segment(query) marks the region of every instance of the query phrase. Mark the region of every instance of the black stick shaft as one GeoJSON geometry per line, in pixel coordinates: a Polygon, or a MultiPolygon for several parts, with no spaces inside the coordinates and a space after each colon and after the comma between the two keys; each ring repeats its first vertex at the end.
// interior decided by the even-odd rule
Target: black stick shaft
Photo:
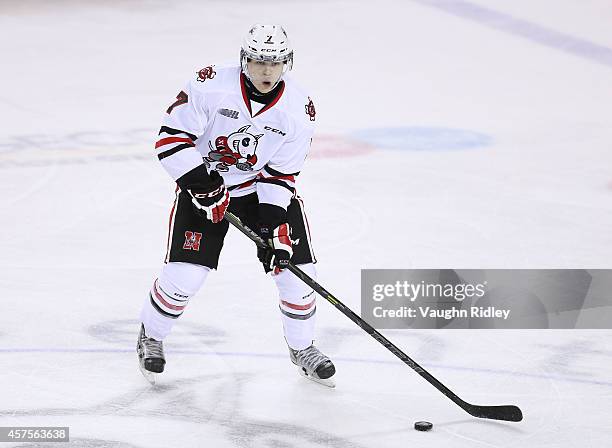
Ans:
{"type": "MultiPolygon", "coordinates": [[[[470,404],[464,401],[385,337],[304,272],[290,261],[288,269],[325,299],[402,361],[410,367],[442,393],[467,412],[476,417],[510,421],[522,421],[522,412],[518,407],[510,405],[498,406],[483,406],[470,404]]],[[[229,212],[225,212],[225,218],[260,247],[268,247],[267,243],[258,235],[242,223],[239,218],[229,212]]]]}

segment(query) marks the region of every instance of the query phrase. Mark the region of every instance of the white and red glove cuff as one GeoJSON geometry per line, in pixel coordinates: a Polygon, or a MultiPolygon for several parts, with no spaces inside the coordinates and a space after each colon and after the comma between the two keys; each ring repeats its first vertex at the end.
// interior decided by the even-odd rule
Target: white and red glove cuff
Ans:
{"type": "Polygon", "coordinates": [[[290,259],[293,254],[292,243],[290,236],[291,236],[291,229],[288,223],[283,223],[274,229],[272,237],[272,243],[274,250],[283,250],[288,252],[290,259]]]}
{"type": "Polygon", "coordinates": [[[224,185],[212,193],[204,194],[206,193],[198,193],[194,194],[190,192],[192,196],[192,202],[195,208],[206,213],[206,218],[214,223],[218,223],[223,219],[225,212],[229,205],[230,195],[224,185]],[[223,195],[216,201],[209,205],[204,205],[199,202],[198,199],[209,198],[219,194],[223,191],[223,195]]]}

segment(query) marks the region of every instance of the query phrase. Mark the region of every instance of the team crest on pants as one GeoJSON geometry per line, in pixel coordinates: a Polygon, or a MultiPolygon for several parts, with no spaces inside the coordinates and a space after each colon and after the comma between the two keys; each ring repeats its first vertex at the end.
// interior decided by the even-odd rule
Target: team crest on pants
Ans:
{"type": "Polygon", "coordinates": [[[246,125],[227,136],[220,136],[215,139],[215,147],[209,140],[209,146],[210,150],[208,154],[204,159],[209,167],[212,162],[217,162],[215,170],[221,172],[227,172],[232,165],[242,171],[252,171],[254,166],[257,162],[257,157],[255,153],[258,145],[259,140],[264,134],[255,135],[248,132],[250,125],[246,125]]]}
{"type": "Polygon", "coordinates": [[[183,247],[186,250],[190,250],[199,251],[200,247],[201,237],[202,239],[202,233],[197,232],[185,231],[185,241],[183,247]]]}

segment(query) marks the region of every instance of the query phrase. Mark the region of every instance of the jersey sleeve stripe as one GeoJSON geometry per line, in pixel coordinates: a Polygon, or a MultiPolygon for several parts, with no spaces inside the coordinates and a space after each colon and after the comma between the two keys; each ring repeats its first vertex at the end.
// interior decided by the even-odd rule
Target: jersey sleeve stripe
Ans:
{"type": "Polygon", "coordinates": [[[163,138],[156,142],[155,147],[156,148],[173,143],[180,143],[178,142],[189,143],[193,145],[194,145],[194,143],[192,139],[187,137],[165,137],[167,138],[163,138]]]}
{"type": "Polygon", "coordinates": [[[173,148],[159,153],[158,155],[158,159],[161,160],[174,154],[184,149],[189,148],[193,148],[195,144],[191,143],[187,143],[179,145],[178,145],[174,147],[173,148]]]}
{"type": "Polygon", "coordinates": [[[193,141],[195,142],[197,140],[197,136],[193,134],[189,133],[185,131],[172,128],[166,126],[162,126],[159,131],[158,135],[165,133],[169,135],[185,134],[186,135],[193,141]]]}

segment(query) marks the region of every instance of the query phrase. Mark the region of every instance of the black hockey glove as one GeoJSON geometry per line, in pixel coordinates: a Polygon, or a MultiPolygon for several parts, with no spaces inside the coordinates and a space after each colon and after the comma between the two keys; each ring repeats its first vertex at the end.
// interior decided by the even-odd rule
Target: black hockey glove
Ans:
{"type": "Polygon", "coordinates": [[[259,228],[259,234],[268,244],[267,248],[258,248],[257,254],[259,259],[262,263],[266,272],[273,271],[278,274],[282,269],[286,269],[293,254],[290,225],[286,221],[286,211],[280,207],[269,204],[259,204],[260,223],[259,228]]]}
{"type": "Polygon", "coordinates": [[[229,193],[226,188],[222,177],[215,170],[207,174],[204,169],[198,167],[192,172],[188,173],[177,181],[182,190],[186,191],[191,197],[194,208],[198,214],[215,223],[222,221],[226,210],[229,205],[230,198],[229,193]],[[196,170],[198,175],[197,181],[193,182],[196,170]]]}
{"type": "Polygon", "coordinates": [[[258,258],[263,264],[266,272],[273,270],[277,273],[286,268],[293,254],[292,243],[290,236],[291,230],[288,223],[283,223],[273,229],[263,224],[260,228],[260,235],[269,245],[266,249],[258,248],[258,258]]]}

